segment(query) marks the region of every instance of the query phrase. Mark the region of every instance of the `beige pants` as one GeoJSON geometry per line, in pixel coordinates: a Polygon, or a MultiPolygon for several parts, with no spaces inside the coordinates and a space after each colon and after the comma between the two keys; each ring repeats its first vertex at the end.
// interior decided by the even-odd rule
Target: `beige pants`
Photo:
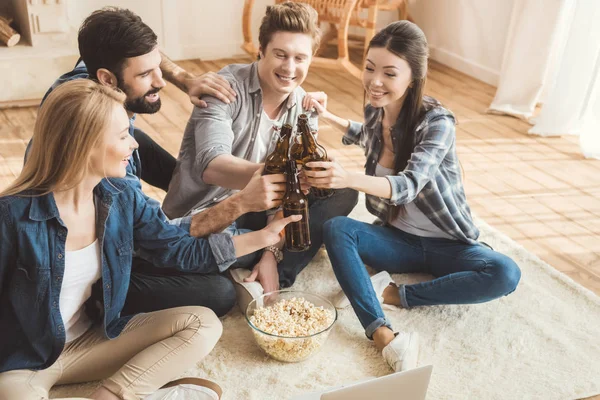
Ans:
{"type": "Polygon", "coordinates": [[[100,327],[95,327],[74,341],[67,344],[56,362],[49,368],[37,371],[27,370],[17,370],[0,373],[0,400],[34,400],[47,399],[50,388],[56,384],[78,383],[104,379],[103,386],[124,400],[140,399],[152,393],[193,366],[213,349],[222,332],[221,322],[211,310],[203,307],[190,306],[170,309],[135,316],[126,326],[118,338],[111,340],[106,339],[100,327]]]}

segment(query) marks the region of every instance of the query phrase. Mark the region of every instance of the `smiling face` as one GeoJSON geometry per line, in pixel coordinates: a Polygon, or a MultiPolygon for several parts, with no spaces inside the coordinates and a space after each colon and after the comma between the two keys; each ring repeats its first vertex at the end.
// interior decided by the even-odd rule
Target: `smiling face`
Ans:
{"type": "Polygon", "coordinates": [[[117,85],[127,96],[125,106],[127,110],[134,113],[149,114],[155,113],[159,111],[161,107],[161,101],[158,93],[166,84],[162,77],[162,73],[160,69],[161,57],[159,50],[156,48],[150,52],[141,56],[128,58],[125,63],[117,85]]]}
{"type": "Polygon", "coordinates": [[[130,158],[133,152],[138,146],[137,142],[129,133],[129,119],[125,110],[122,105],[115,103],[110,120],[110,122],[102,136],[102,144],[95,147],[90,156],[90,172],[93,174],[102,178],[123,178],[126,174],[126,169],[130,158]]]}
{"type": "Polygon", "coordinates": [[[383,107],[392,103],[402,100],[412,82],[412,71],[407,61],[384,48],[370,48],[367,54],[367,60],[363,77],[363,85],[367,95],[370,104],[374,107],[383,107]]]}
{"type": "Polygon", "coordinates": [[[262,90],[264,91],[280,94],[290,94],[295,89],[302,84],[306,77],[312,58],[312,50],[313,42],[311,36],[307,34],[280,31],[273,34],[265,49],[260,48],[260,59],[258,63],[258,72],[262,90]]]}

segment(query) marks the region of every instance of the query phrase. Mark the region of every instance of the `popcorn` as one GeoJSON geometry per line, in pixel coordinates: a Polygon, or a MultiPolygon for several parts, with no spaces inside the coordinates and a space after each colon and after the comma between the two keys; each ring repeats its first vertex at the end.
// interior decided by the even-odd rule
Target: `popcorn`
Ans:
{"type": "Polygon", "coordinates": [[[290,299],[283,299],[270,306],[257,308],[249,319],[253,326],[262,331],[279,337],[270,336],[258,331],[253,330],[257,342],[262,349],[272,357],[280,361],[289,362],[295,362],[304,360],[316,350],[320,348],[327,338],[328,332],[317,335],[331,326],[335,319],[334,312],[316,306],[305,299],[294,297],[290,299]]]}

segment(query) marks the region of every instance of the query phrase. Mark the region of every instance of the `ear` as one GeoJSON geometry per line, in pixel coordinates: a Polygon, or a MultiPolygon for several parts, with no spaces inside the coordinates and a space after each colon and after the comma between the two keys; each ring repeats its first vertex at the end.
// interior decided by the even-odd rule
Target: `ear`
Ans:
{"type": "Polygon", "coordinates": [[[100,68],[99,70],[98,68],[96,75],[98,80],[102,85],[109,86],[115,88],[117,87],[117,79],[115,75],[113,73],[108,70],[104,68],[100,68]]]}
{"type": "Polygon", "coordinates": [[[260,59],[264,59],[264,55],[263,50],[261,46],[259,46],[258,51],[258,57],[259,61],[260,59]]]}

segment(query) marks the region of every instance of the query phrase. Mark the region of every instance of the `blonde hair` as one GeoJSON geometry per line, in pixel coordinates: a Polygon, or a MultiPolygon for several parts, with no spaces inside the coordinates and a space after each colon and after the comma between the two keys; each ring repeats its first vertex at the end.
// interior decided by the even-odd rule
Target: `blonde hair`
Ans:
{"type": "Polygon", "coordinates": [[[287,32],[307,34],[311,36],[313,45],[312,48],[314,55],[319,47],[321,38],[321,33],[318,23],[318,12],[308,4],[292,2],[284,3],[267,7],[266,13],[262,20],[259,32],[259,43],[263,52],[265,51],[267,46],[275,33],[280,31],[287,32]]]}
{"type": "Polygon", "coordinates": [[[52,91],[40,109],[36,120],[30,153],[22,171],[15,181],[0,194],[0,196],[16,195],[28,190],[34,190],[36,195],[42,195],[57,190],[66,190],[72,188],[81,182],[88,170],[92,150],[103,142],[103,135],[109,124],[115,103],[123,105],[126,95],[112,88],[104,86],[89,79],[77,79],[62,84],[52,91]]]}

